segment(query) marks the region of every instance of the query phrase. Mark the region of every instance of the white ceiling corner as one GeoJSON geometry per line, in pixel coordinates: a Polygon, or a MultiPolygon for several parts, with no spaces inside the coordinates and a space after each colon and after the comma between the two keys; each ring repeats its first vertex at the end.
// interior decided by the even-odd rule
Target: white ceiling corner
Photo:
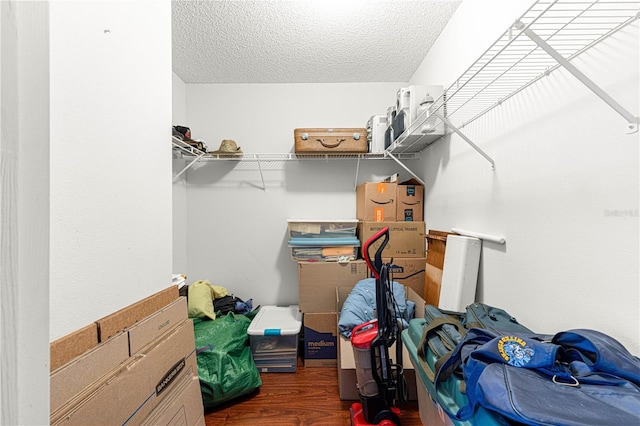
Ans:
{"type": "Polygon", "coordinates": [[[462,0],[233,0],[209,0],[205,1],[173,0],[172,4],[173,38],[173,70],[186,84],[241,83],[302,83],[387,82],[408,81],[416,70],[462,0]]]}

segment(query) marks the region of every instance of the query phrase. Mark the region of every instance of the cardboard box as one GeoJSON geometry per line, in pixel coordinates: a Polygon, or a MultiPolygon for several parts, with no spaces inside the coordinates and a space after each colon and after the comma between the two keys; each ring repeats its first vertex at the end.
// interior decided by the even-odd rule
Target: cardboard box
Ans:
{"type": "Polygon", "coordinates": [[[337,364],[337,316],[335,312],[329,312],[327,313],[305,313],[303,319],[304,333],[304,350],[303,355],[305,367],[335,367],[337,364]]]}
{"type": "Polygon", "coordinates": [[[396,216],[397,210],[396,206],[397,202],[397,182],[366,182],[356,186],[356,218],[362,221],[371,221],[380,222],[397,220],[396,216]]]}
{"type": "Polygon", "coordinates": [[[54,413],[69,401],[90,387],[117,368],[129,358],[129,352],[128,337],[126,333],[121,333],[103,342],[54,371],[50,374],[50,413],[54,413]]]}
{"type": "Polygon", "coordinates": [[[335,312],[335,288],[341,286],[348,287],[352,287],[359,281],[368,277],[369,273],[367,265],[364,260],[356,260],[345,263],[331,262],[298,262],[299,309],[304,313],[310,313],[335,312]]]}
{"type": "Polygon", "coordinates": [[[188,315],[187,301],[185,297],[179,297],[179,298],[147,317],[143,319],[126,329],[129,339],[129,347],[130,355],[132,356],[140,352],[146,346],[187,319],[188,315]]]}
{"type": "MultiPolygon", "coordinates": [[[[383,258],[424,258],[426,253],[425,230],[425,222],[373,222],[361,221],[358,226],[358,233],[362,246],[363,252],[365,242],[378,232],[385,227],[389,226],[389,240],[382,253],[383,258]]],[[[369,247],[369,254],[372,259],[384,239],[380,239],[369,247]]]]}
{"type": "Polygon", "coordinates": [[[50,371],[52,372],[63,365],[98,345],[98,331],[96,323],[93,323],[86,326],[55,340],[50,343],[50,371]]]}
{"type": "MultiPolygon", "coordinates": [[[[405,286],[410,288],[419,295],[424,295],[425,278],[426,258],[422,257],[423,258],[393,258],[392,267],[390,271],[392,274],[393,280],[405,286]]],[[[391,259],[383,259],[383,262],[387,263],[391,261],[391,259]]]]}
{"type": "Polygon", "coordinates": [[[143,404],[128,421],[127,425],[136,425],[141,423],[144,419],[160,402],[179,381],[181,377],[186,377],[198,376],[198,371],[195,347],[195,337],[192,319],[187,319],[163,337],[153,342],[139,352],[150,362],[147,368],[150,386],[147,391],[143,404]]]}
{"type": "Polygon", "coordinates": [[[198,376],[195,349],[195,341],[192,321],[188,319],[161,338],[146,347],[137,355],[129,358],[114,371],[109,374],[95,386],[72,400],[51,417],[51,423],[57,425],[117,424],[133,426],[141,424],[144,420],[170,391],[184,377],[198,376]]]}
{"type": "Polygon", "coordinates": [[[75,425],[82,426],[90,424],[123,424],[140,405],[137,397],[141,387],[148,389],[148,378],[145,369],[147,362],[145,358],[133,358],[129,357],[125,362],[106,376],[94,386],[75,398],[67,402],[60,410],[53,413],[50,418],[50,425],[75,425]]]}
{"type": "Polygon", "coordinates": [[[170,303],[179,297],[179,291],[177,286],[172,286],[166,289],[137,302],[107,316],[97,321],[99,340],[101,342],[157,311],[170,303]]]}
{"type": "MultiPolygon", "coordinates": [[[[338,366],[338,376],[339,394],[341,400],[359,400],[355,367],[355,359],[352,346],[350,340],[344,336],[339,334],[338,339],[338,352],[337,356],[338,366]]],[[[417,400],[416,380],[418,380],[409,353],[403,345],[403,356],[402,363],[404,371],[404,375],[408,386],[408,400],[417,400]]],[[[415,309],[415,313],[416,317],[423,317],[425,302],[411,288],[407,288],[407,299],[412,301],[416,304],[415,309]]],[[[342,305],[350,293],[351,288],[339,287],[336,290],[336,311],[340,312],[342,305]]],[[[390,355],[395,361],[395,343],[389,350],[390,355]]]]}
{"type": "Polygon", "coordinates": [[[424,186],[414,179],[412,179],[399,184],[397,185],[397,208],[396,217],[398,221],[424,221],[424,186]]]}
{"type": "Polygon", "coordinates": [[[180,425],[189,426],[205,426],[204,410],[199,380],[198,376],[185,376],[165,398],[147,417],[142,424],[144,426],[176,426],[180,425]]]}

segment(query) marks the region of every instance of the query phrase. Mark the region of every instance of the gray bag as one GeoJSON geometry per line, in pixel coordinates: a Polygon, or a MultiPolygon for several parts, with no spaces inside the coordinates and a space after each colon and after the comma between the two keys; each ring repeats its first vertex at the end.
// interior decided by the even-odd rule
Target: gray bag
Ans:
{"type": "Polygon", "coordinates": [[[425,372],[429,378],[433,382],[442,365],[448,358],[455,348],[465,337],[468,329],[475,328],[488,329],[496,331],[526,333],[533,332],[519,323],[516,319],[503,309],[490,306],[482,303],[475,302],[466,308],[465,313],[441,310],[431,305],[425,305],[424,316],[426,322],[422,337],[417,349],[418,353],[423,365],[425,372]],[[427,357],[435,357],[432,369],[427,361],[427,357]]]}

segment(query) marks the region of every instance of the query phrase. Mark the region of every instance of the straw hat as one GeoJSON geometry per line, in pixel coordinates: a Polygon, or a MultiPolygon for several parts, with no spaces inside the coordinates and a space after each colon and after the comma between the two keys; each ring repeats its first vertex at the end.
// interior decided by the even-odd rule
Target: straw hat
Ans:
{"type": "Polygon", "coordinates": [[[241,154],[242,150],[237,145],[234,140],[226,139],[222,141],[218,150],[208,152],[211,154],[241,154]]]}

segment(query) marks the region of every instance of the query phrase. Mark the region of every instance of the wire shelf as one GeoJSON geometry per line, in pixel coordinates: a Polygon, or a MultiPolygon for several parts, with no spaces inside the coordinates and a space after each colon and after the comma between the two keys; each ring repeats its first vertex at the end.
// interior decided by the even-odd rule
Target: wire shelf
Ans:
{"type": "MultiPolygon", "coordinates": [[[[270,162],[275,162],[305,160],[380,160],[385,160],[390,158],[389,153],[385,152],[377,153],[334,153],[322,154],[270,153],[253,153],[231,154],[217,154],[204,152],[192,147],[179,139],[173,138],[173,143],[174,155],[181,158],[195,160],[201,162],[217,161],[270,162]]],[[[418,152],[393,155],[399,159],[408,160],[421,158],[418,152]]]]}
{"type": "Polygon", "coordinates": [[[562,65],[532,38],[536,35],[562,57],[569,61],[636,20],[640,17],[640,0],[590,0],[539,0],[528,10],[470,67],[434,102],[433,108],[461,128],[475,120],[562,65]]]}
{"type": "Polygon", "coordinates": [[[429,111],[421,116],[383,153],[349,154],[252,154],[232,155],[204,153],[174,138],[174,152],[176,156],[193,159],[182,172],[198,161],[253,161],[259,164],[263,161],[366,159],[392,159],[416,178],[418,177],[398,160],[419,159],[421,151],[444,136],[449,131],[455,132],[495,167],[494,160],[462,133],[460,129],[482,116],[559,67],[564,67],[627,120],[629,133],[637,132],[639,119],[619,104],[574,66],[570,61],[587,50],[640,18],[640,0],[539,0],[534,4],[450,86],[435,101],[429,111]]]}

